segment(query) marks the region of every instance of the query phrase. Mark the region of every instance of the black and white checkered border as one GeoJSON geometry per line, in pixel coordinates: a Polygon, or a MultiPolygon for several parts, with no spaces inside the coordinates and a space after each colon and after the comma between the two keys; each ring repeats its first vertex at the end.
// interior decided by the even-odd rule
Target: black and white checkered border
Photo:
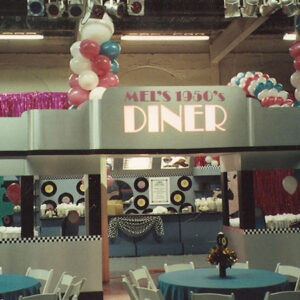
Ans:
{"type": "Polygon", "coordinates": [[[42,180],[65,180],[76,179],[81,180],[83,176],[82,174],[82,176],[78,175],[64,175],[58,176],[60,175],[57,175],[53,176],[40,176],[39,179],[42,180]]]}
{"type": "Polygon", "coordinates": [[[92,241],[96,241],[101,240],[101,236],[100,235],[96,235],[94,236],[72,236],[62,237],[58,236],[52,237],[44,237],[24,238],[18,238],[4,239],[0,240],[0,244],[7,244],[28,243],[39,243],[60,242],[75,242],[92,241]]]}
{"type": "Polygon", "coordinates": [[[274,234],[295,233],[300,233],[300,228],[279,228],[277,229],[245,229],[244,231],[246,235],[264,234],[274,234]]]}

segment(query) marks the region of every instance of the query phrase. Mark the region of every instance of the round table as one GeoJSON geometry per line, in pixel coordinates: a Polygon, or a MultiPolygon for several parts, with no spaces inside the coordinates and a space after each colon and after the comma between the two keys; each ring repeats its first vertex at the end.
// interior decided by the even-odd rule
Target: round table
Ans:
{"type": "Polygon", "coordinates": [[[27,296],[37,294],[39,294],[41,285],[39,281],[37,279],[30,277],[22,275],[8,274],[2,274],[4,275],[0,275],[0,299],[9,300],[17,300],[20,295],[27,296]]]}
{"type": "Polygon", "coordinates": [[[280,274],[264,270],[250,269],[227,269],[227,274],[226,278],[220,278],[218,268],[204,268],[200,269],[176,271],[162,274],[158,277],[158,287],[163,294],[166,300],[175,300],[190,299],[190,292],[192,291],[196,293],[221,293],[226,294],[235,293],[235,300],[263,300],[264,296],[267,291],[275,292],[280,291],[287,290],[289,286],[287,277],[280,274]]]}

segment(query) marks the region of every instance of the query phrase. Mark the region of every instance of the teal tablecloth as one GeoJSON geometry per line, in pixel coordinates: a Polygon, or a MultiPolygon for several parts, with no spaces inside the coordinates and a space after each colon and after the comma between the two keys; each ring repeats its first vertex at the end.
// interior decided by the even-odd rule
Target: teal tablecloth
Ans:
{"type": "Polygon", "coordinates": [[[220,278],[218,268],[205,268],[201,269],[177,271],[161,274],[158,278],[158,287],[162,292],[166,300],[175,300],[190,299],[190,292],[192,291],[198,293],[209,293],[207,292],[229,294],[233,292],[235,294],[236,300],[263,300],[266,291],[276,292],[277,291],[288,290],[288,281],[287,277],[276,273],[264,270],[248,269],[227,269],[227,278],[220,278]]]}
{"type": "Polygon", "coordinates": [[[39,281],[34,278],[22,275],[4,274],[0,276],[0,299],[9,300],[17,300],[20,295],[27,296],[37,294],[39,294],[41,285],[39,281]]]}

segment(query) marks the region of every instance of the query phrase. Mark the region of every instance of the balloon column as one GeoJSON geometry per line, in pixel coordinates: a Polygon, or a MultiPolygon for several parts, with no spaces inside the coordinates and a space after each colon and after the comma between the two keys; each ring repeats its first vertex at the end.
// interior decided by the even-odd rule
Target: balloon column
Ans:
{"type": "Polygon", "coordinates": [[[290,56],[291,55],[294,59],[294,60],[293,64],[296,71],[291,75],[290,80],[291,85],[295,88],[294,95],[295,99],[297,100],[294,105],[294,106],[298,106],[300,105],[299,101],[300,103],[300,41],[295,41],[297,42],[293,43],[289,49],[290,56]]]}
{"type": "Polygon", "coordinates": [[[243,88],[244,92],[245,92],[247,97],[252,97],[258,99],[263,107],[289,107],[293,105],[294,101],[289,98],[289,93],[283,90],[282,84],[278,83],[275,78],[272,78],[267,74],[260,72],[250,71],[252,72],[241,72],[232,78],[228,85],[233,86],[237,86],[243,88]]]}
{"type": "Polygon", "coordinates": [[[114,87],[119,85],[119,79],[117,75],[119,69],[119,65],[116,59],[119,55],[121,50],[120,46],[117,42],[110,40],[114,32],[114,27],[111,18],[105,13],[102,19],[89,18],[80,29],[82,39],[72,44],[70,50],[72,57],[70,61],[70,68],[72,72],[69,81],[70,90],[68,92],[68,96],[69,102],[72,108],[80,106],[84,102],[88,100],[97,100],[102,98],[103,94],[107,88],[114,87]]]}

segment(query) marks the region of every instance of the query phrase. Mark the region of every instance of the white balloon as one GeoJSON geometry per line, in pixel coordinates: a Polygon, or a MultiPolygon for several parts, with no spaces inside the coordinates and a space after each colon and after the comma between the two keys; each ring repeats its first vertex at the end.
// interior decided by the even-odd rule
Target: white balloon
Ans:
{"type": "Polygon", "coordinates": [[[278,93],[278,97],[280,97],[286,100],[289,98],[289,93],[286,91],[283,90],[278,93]]]}
{"type": "Polygon", "coordinates": [[[300,87],[298,88],[296,88],[294,92],[295,99],[298,101],[300,101],[300,87]]]}
{"type": "Polygon", "coordinates": [[[205,159],[206,164],[207,163],[211,163],[212,161],[212,157],[210,156],[206,156],[205,159]]]}
{"type": "Polygon", "coordinates": [[[80,45],[81,41],[77,41],[73,43],[70,48],[70,52],[72,56],[73,57],[77,57],[75,56],[81,55],[80,50],[80,45]]]}
{"type": "Polygon", "coordinates": [[[212,160],[211,163],[211,165],[216,167],[217,165],[218,167],[218,163],[219,164],[217,160],[212,160]]]}
{"type": "Polygon", "coordinates": [[[268,96],[271,96],[278,97],[278,90],[274,88],[273,88],[269,90],[268,91],[268,96]]]}
{"type": "Polygon", "coordinates": [[[81,55],[78,55],[70,60],[70,68],[74,74],[80,74],[85,71],[91,69],[91,63],[89,59],[85,58],[81,55]]]}
{"type": "Polygon", "coordinates": [[[264,89],[266,90],[262,90],[258,95],[258,99],[261,101],[268,96],[268,90],[264,89]]]}
{"type": "Polygon", "coordinates": [[[97,87],[99,79],[96,73],[90,70],[88,70],[83,72],[79,75],[78,80],[79,86],[83,89],[88,90],[92,90],[97,87]]]}
{"type": "Polygon", "coordinates": [[[106,90],[106,88],[102,87],[97,87],[92,90],[91,91],[89,95],[89,100],[98,100],[102,99],[103,95],[106,90]]]}
{"type": "Polygon", "coordinates": [[[298,71],[295,72],[291,75],[290,80],[291,85],[295,88],[300,87],[300,72],[298,71]]]}
{"type": "Polygon", "coordinates": [[[287,176],[283,179],[282,184],[282,185],[285,191],[289,193],[291,195],[293,195],[297,189],[298,183],[298,181],[292,176],[287,176]]]}

